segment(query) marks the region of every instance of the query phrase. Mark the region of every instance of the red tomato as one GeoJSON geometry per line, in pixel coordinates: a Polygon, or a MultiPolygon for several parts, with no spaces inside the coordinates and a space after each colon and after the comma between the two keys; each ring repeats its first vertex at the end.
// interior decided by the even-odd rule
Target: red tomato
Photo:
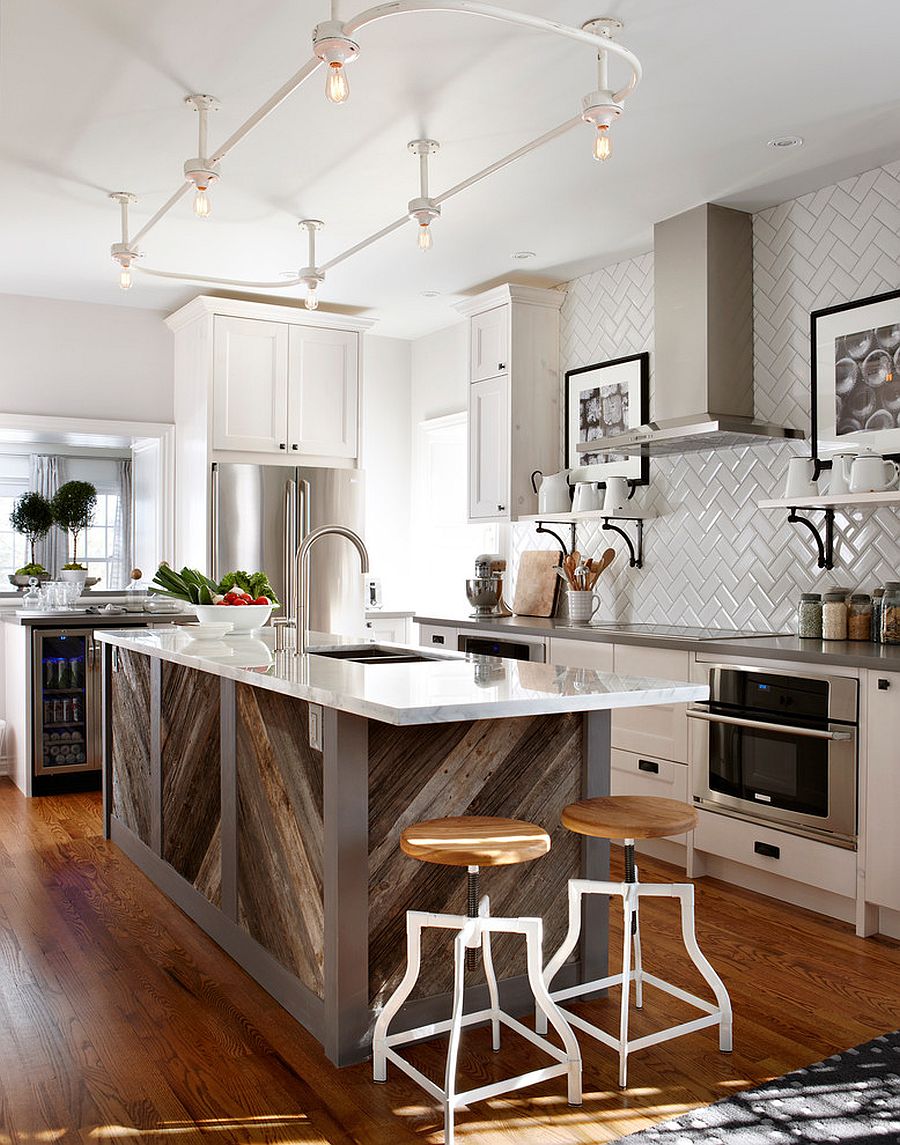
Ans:
{"type": "Polygon", "coordinates": [[[260,596],[251,602],[253,605],[262,606],[266,606],[270,604],[270,602],[268,598],[264,596],[260,596]]]}

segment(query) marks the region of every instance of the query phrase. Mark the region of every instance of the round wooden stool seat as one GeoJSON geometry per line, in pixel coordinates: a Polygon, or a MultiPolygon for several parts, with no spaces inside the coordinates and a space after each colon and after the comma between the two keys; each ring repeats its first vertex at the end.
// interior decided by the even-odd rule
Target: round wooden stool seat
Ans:
{"type": "Polygon", "coordinates": [[[514,819],[472,816],[458,816],[423,821],[407,828],[402,832],[400,844],[404,853],[421,861],[450,866],[498,866],[530,861],[547,853],[550,848],[550,838],[546,831],[534,823],[514,819]]]}
{"type": "Polygon", "coordinates": [[[561,815],[563,825],[568,829],[579,834],[615,840],[626,839],[643,839],[678,835],[693,829],[697,825],[698,817],[696,810],[689,804],[668,798],[644,796],[609,796],[583,800],[566,806],[561,815]]]}

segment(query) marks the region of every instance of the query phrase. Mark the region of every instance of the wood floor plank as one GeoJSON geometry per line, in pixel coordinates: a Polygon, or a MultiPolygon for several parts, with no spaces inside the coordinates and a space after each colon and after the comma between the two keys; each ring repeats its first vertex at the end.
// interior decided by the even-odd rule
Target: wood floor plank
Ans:
{"type": "MultiPolygon", "coordinates": [[[[391,1070],[387,1085],[375,1086],[367,1064],[340,1071],[329,1065],[317,1043],[100,835],[100,807],[93,793],[26,801],[4,780],[0,785],[0,1040],[6,1051],[0,1074],[0,1142],[132,1140],[154,1142],[296,1142],[306,1145],[436,1145],[442,1135],[439,1109],[408,1079],[391,1070]]],[[[849,926],[706,878],[696,883],[699,940],[729,986],[735,1006],[735,1052],[722,1056],[713,1030],[641,1051],[630,1060],[631,1087],[624,1095],[616,1085],[616,1060],[607,1049],[583,1038],[585,1104],[569,1108],[558,1080],[459,1112],[459,1145],[599,1145],[900,1026],[900,944],[887,939],[858,940],[849,926]]],[[[673,903],[651,902],[641,909],[645,963],[700,993],[704,989],[680,944],[673,903]]],[[[511,1036],[494,1056],[485,1029],[466,1031],[459,1065],[467,1084],[482,1084],[543,1063],[533,1047],[511,1036]]],[[[635,1035],[683,1018],[685,1005],[648,987],[645,1009],[632,1020],[635,1035]]],[[[444,1044],[438,1041],[416,1047],[410,1056],[427,1074],[441,1076],[444,1044]]],[[[581,1006],[586,1016],[612,1030],[617,1022],[617,990],[607,999],[581,1006]]],[[[641,877],[655,882],[684,878],[674,868],[644,858],[641,877]]],[[[621,911],[612,910],[611,959],[616,961],[621,943],[621,911]]]]}

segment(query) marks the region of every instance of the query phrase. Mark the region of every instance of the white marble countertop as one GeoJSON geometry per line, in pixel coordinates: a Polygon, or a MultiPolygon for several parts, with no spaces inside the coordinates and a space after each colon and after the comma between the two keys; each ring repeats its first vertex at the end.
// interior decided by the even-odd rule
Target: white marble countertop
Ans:
{"type": "MultiPolygon", "coordinates": [[[[397,725],[421,724],[566,712],[590,711],[709,699],[708,686],[527,662],[426,651],[430,661],[400,664],[361,664],[310,654],[298,657],[291,651],[276,654],[272,650],[274,634],[270,628],[252,636],[226,638],[216,643],[197,641],[190,629],[171,627],[138,632],[102,630],[94,635],[99,642],[141,653],[335,709],[397,725]]],[[[324,650],[371,641],[312,634],[313,646],[324,650]]]]}

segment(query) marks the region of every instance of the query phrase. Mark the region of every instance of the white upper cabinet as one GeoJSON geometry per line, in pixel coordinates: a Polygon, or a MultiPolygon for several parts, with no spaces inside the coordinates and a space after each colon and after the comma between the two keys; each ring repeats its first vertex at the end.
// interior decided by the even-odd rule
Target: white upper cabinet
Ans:
{"type": "Polygon", "coordinates": [[[470,352],[470,382],[478,382],[506,372],[508,368],[510,314],[508,305],[502,305],[471,317],[470,352]]]}
{"type": "Polygon", "coordinates": [[[288,406],[288,443],[291,452],[329,457],[356,458],[358,451],[359,393],[358,376],[358,334],[349,331],[306,327],[291,327],[290,332],[288,406]]]}
{"type": "Polygon", "coordinates": [[[456,308],[469,318],[469,450],[468,501],[470,521],[512,521],[538,510],[529,475],[537,469],[548,475],[560,469],[559,334],[559,308],[564,298],[563,292],[506,284],[459,304],[456,308]]]}
{"type": "Polygon", "coordinates": [[[214,360],[213,445],[215,449],[269,453],[287,451],[288,368],[288,326],[278,323],[250,319],[216,316],[214,328],[214,360]]]}
{"type": "Polygon", "coordinates": [[[469,518],[473,520],[493,519],[507,514],[509,503],[509,378],[504,375],[473,383],[469,390],[469,518]]]}

